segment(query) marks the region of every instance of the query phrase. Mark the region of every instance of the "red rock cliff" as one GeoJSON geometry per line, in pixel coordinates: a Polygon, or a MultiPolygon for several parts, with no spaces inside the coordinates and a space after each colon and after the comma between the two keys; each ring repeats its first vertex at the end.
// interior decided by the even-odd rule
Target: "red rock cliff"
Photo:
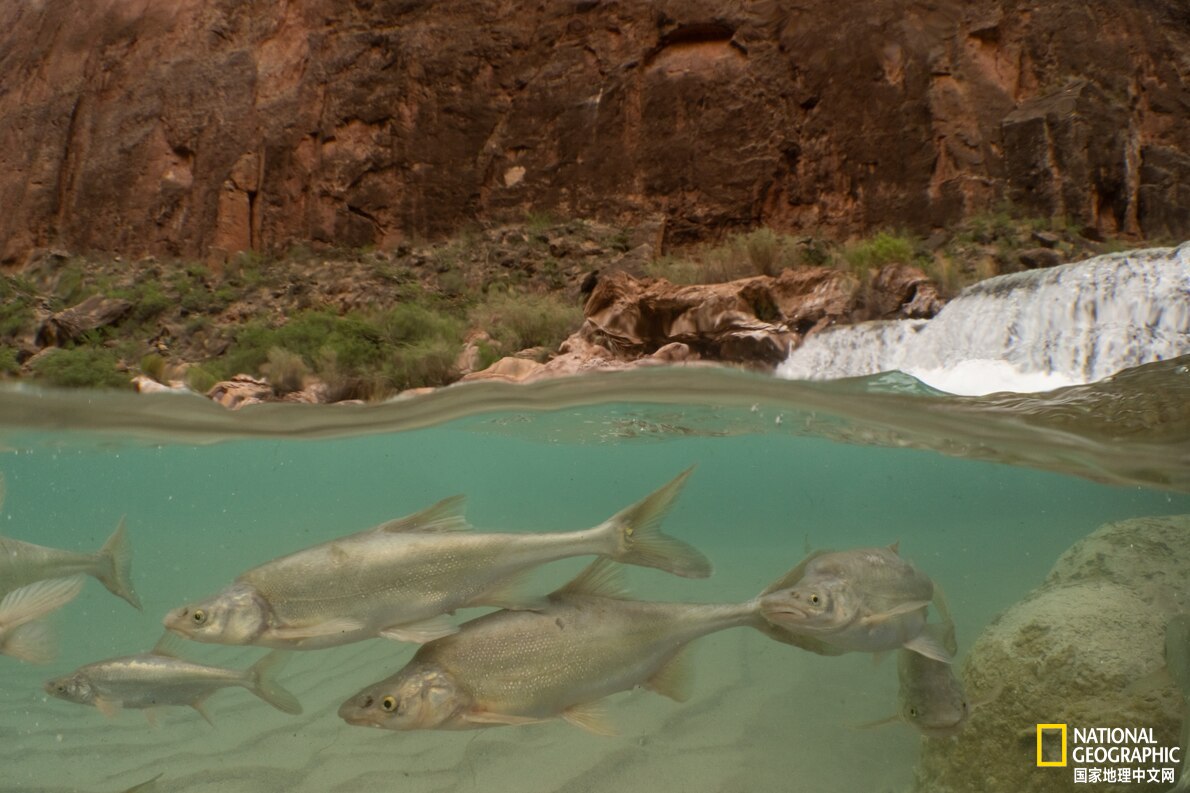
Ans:
{"type": "Polygon", "coordinates": [[[351,245],[392,243],[407,235],[444,233],[469,220],[540,210],[620,220],[663,211],[672,236],[701,236],[720,227],[764,222],[784,229],[815,228],[841,233],[882,226],[937,227],[1006,198],[1037,214],[1060,214],[1103,231],[1186,236],[1190,226],[1190,7],[1176,0],[907,2],[903,0],[767,2],[549,0],[535,4],[495,0],[21,0],[0,4],[0,259],[12,263],[37,245],[189,255],[314,240],[351,245]]]}

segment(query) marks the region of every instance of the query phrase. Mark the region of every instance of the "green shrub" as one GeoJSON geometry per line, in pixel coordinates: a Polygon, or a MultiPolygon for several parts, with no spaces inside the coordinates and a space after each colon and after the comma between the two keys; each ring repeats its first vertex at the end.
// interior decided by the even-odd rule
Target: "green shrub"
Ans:
{"type": "Polygon", "coordinates": [[[141,358],[139,366],[143,374],[160,383],[165,383],[165,375],[166,361],[159,353],[149,353],[141,358]]]}
{"type": "Polygon", "coordinates": [[[19,334],[32,324],[33,316],[32,306],[33,304],[32,293],[21,288],[7,279],[0,279],[0,338],[10,338],[19,334]]]}
{"type": "Polygon", "coordinates": [[[205,394],[211,390],[218,382],[219,378],[205,367],[197,365],[192,365],[186,369],[185,380],[188,388],[193,391],[200,394],[205,394]]]}
{"type": "Polygon", "coordinates": [[[425,340],[437,339],[461,343],[462,323],[457,318],[417,303],[401,303],[379,318],[378,324],[385,340],[393,344],[410,344],[425,340]]]}
{"type": "Polygon", "coordinates": [[[471,311],[471,324],[483,329],[508,352],[538,346],[554,349],[582,324],[582,310],[556,295],[525,295],[493,294],[471,311]]]}
{"type": "Polygon", "coordinates": [[[270,383],[275,393],[281,395],[298,391],[303,388],[305,379],[310,369],[301,355],[279,347],[271,347],[267,354],[267,361],[264,365],[267,369],[267,375],[270,383]]]}
{"type": "Polygon", "coordinates": [[[57,349],[37,359],[32,366],[34,376],[53,386],[76,388],[127,388],[131,385],[128,376],[116,369],[117,359],[114,352],[100,347],[81,346],[76,348],[57,349]]]}
{"type": "Polygon", "coordinates": [[[17,351],[10,347],[0,347],[0,375],[15,375],[20,373],[20,367],[17,357],[17,351]]]}
{"type": "Polygon", "coordinates": [[[397,349],[383,368],[384,383],[389,389],[403,390],[409,388],[427,386],[442,386],[454,381],[458,375],[454,365],[459,352],[458,346],[443,339],[426,339],[397,349]]]}
{"type": "Polygon", "coordinates": [[[860,272],[881,267],[893,263],[910,264],[914,258],[914,244],[909,238],[885,232],[880,232],[873,237],[853,243],[844,248],[843,257],[852,269],[860,272]]]}

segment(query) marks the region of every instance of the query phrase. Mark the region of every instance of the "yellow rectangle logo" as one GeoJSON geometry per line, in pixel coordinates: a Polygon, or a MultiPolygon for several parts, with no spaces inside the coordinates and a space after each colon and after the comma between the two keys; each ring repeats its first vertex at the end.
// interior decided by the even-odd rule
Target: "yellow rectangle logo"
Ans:
{"type": "Polygon", "coordinates": [[[1067,763],[1067,724],[1036,724],[1036,763],[1038,767],[1065,767],[1067,763]],[[1043,759],[1043,735],[1044,731],[1056,731],[1060,733],[1061,739],[1061,751],[1060,760],[1047,761],[1043,759]]]}

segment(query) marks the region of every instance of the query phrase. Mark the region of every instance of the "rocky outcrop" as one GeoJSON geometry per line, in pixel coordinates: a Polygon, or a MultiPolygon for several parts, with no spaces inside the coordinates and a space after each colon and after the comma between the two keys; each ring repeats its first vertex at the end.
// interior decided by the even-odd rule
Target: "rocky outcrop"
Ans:
{"type": "MultiPolygon", "coordinates": [[[[959,793],[993,791],[1044,793],[1072,790],[1072,768],[1036,768],[1035,724],[1060,723],[1082,726],[1152,727],[1159,745],[1180,746],[1179,726],[1185,714],[1181,695],[1158,673],[1164,664],[1165,629],[1170,617],[1190,606],[1190,515],[1142,518],[1104,525],[1061,555],[1043,585],[997,618],[974,643],[961,672],[973,701],[990,698],[974,712],[965,730],[952,740],[924,742],[917,772],[917,789],[923,793],[959,793]]],[[[1167,790],[1170,786],[1129,784],[1095,786],[1105,790],[1167,790]]]]}
{"type": "Polygon", "coordinates": [[[677,285],[663,279],[637,278],[621,270],[599,277],[586,300],[583,326],[560,346],[558,353],[545,363],[507,356],[486,369],[466,375],[463,380],[488,379],[524,381],[588,371],[665,364],[689,364],[697,361],[740,364],[771,371],[808,335],[839,322],[933,316],[943,305],[933,283],[917,268],[896,264],[882,267],[865,287],[851,274],[832,268],[785,269],[777,276],[756,276],[717,284],[677,285]]]}
{"type": "Polygon", "coordinates": [[[1175,0],[1128,4],[1005,0],[841,3],[568,0],[528,6],[507,0],[251,3],[234,0],[65,0],[0,3],[0,262],[18,262],[38,246],[191,256],[246,248],[275,249],[303,239],[348,246],[393,245],[410,236],[445,233],[468,221],[537,212],[621,220],[662,212],[672,241],[762,222],[786,230],[812,227],[841,234],[880,226],[938,227],[1008,198],[1038,214],[1065,214],[1073,223],[1103,232],[1186,235],[1190,161],[1190,14],[1175,0]]]}
{"type": "Polygon", "coordinates": [[[133,310],[133,303],[123,298],[110,298],[99,295],[91,295],[76,305],[51,315],[41,324],[36,333],[35,342],[39,347],[64,346],[80,339],[86,334],[117,323],[133,310]]]}

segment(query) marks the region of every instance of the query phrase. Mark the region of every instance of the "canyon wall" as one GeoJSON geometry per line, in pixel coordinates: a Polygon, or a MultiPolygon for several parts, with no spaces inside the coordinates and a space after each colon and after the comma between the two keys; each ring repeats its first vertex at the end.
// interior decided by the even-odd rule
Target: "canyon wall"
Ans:
{"type": "Polygon", "coordinates": [[[554,0],[537,3],[485,0],[21,0],[0,4],[0,263],[16,264],[37,247],[193,256],[307,242],[391,246],[411,237],[442,235],[478,219],[524,218],[530,212],[628,222],[663,214],[671,241],[713,236],[724,229],[766,223],[778,229],[844,235],[887,226],[927,231],[1009,202],[1030,215],[1060,215],[1093,233],[1185,238],[1190,231],[1190,8],[1179,0],[1032,3],[1004,0],[914,2],[554,0]]]}

